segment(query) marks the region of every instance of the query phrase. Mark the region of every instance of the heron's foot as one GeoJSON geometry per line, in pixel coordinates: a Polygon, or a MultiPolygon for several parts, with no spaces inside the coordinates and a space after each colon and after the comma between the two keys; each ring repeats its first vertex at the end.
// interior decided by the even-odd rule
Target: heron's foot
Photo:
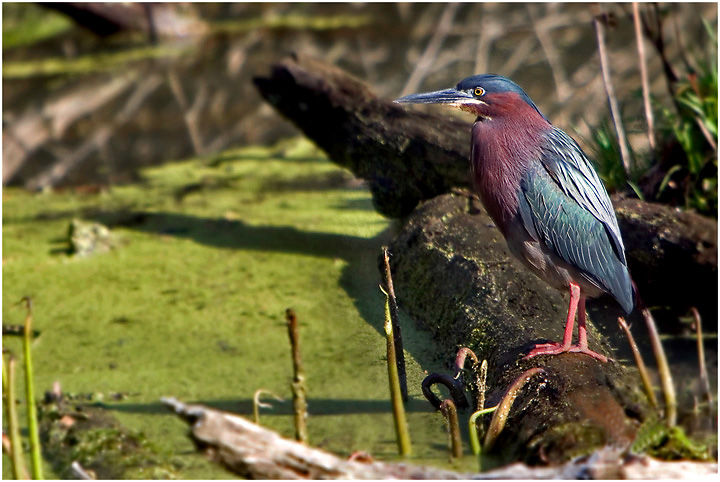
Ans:
{"type": "Polygon", "coordinates": [[[585,347],[578,345],[574,345],[564,346],[559,343],[546,343],[536,345],[523,359],[528,359],[540,355],[556,355],[569,352],[574,353],[581,353],[587,355],[604,363],[609,362],[608,358],[585,347]]]}

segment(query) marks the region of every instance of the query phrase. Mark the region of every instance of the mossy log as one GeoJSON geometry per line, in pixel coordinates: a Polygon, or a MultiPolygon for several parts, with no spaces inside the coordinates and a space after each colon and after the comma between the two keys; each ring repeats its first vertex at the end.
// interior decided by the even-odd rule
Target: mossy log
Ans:
{"type": "MultiPolygon", "coordinates": [[[[253,79],[261,95],[327,153],[330,159],[367,181],[376,209],[385,216],[399,218],[409,215],[420,202],[451,191],[455,187],[470,187],[469,166],[469,134],[472,118],[466,122],[450,116],[427,113],[397,105],[374,95],[368,86],[339,68],[305,56],[293,55],[276,63],[268,76],[253,79]]],[[[690,306],[697,307],[704,319],[717,319],[717,221],[696,214],[637,200],[615,198],[619,222],[626,244],[629,267],[642,297],[648,306],[668,307],[674,317],[687,311],[690,306]]]]}
{"type": "Polygon", "coordinates": [[[410,111],[388,101],[380,99],[364,84],[337,67],[303,56],[295,55],[274,65],[270,77],[256,77],[254,81],[262,96],[282,114],[297,125],[305,134],[327,153],[332,161],[352,171],[356,176],[366,180],[372,193],[375,208],[383,215],[394,218],[407,216],[420,201],[449,191],[453,186],[469,186],[469,171],[467,161],[470,151],[468,123],[450,117],[410,111]]]}
{"type": "MultiPolygon", "coordinates": [[[[368,182],[376,209],[385,216],[403,218],[402,230],[390,246],[392,269],[399,306],[434,334],[443,358],[450,359],[460,346],[468,346],[489,362],[487,407],[498,403],[509,386],[528,369],[542,366],[544,373],[529,380],[516,400],[508,423],[495,444],[497,461],[560,462],[607,445],[629,448],[638,427],[651,414],[636,374],[620,362],[621,354],[593,327],[602,325],[618,333],[617,316],[623,314],[604,299],[587,304],[592,317],[589,335],[590,348],[619,360],[605,365],[579,354],[521,359],[536,342],[561,340],[567,305],[563,297],[521,266],[508,255],[504,240],[471,192],[468,166],[470,125],[451,117],[408,110],[373,95],[369,88],[340,69],[306,57],[292,55],[273,66],[271,76],[254,80],[263,97],[328,153],[328,157],[368,182]]],[[[619,221],[626,238],[629,264],[645,304],[671,306],[676,314],[696,305],[704,316],[716,317],[717,264],[717,222],[697,215],[631,199],[616,199],[619,221]],[[683,290],[677,290],[678,279],[683,281],[683,290]]]]}
{"type": "MultiPolygon", "coordinates": [[[[459,346],[470,346],[480,359],[489,361],[486,407],[498,405],[509,386],[528,369],[541,366],[543,373],[530,379],[516,399],[510,412],[508,422],[495,443],[496,464],[520,460],[529,463],[559,463],[608,445],[628,448],[634,439],[637,429],[651,414],[635,372],[619,362],[605,364],[579,354],[521,359],[536,342],[561,340],[567,304],[562,295],[534,276],[527,276],[525,269],[508,254],[504,240],[471,193],[459,191],[424,202],[406,219],[401,231],[390,245],[391,265],[399,303],[413,318],[431,332],[443,355],[455,354],[459,346]]],[[[589,323],[589,344],[592,349],[617,359],[608,341],[589,323]]],[[[609,317],[599,321],[617,326],[611,310],[603,310],[609,317]]]]}

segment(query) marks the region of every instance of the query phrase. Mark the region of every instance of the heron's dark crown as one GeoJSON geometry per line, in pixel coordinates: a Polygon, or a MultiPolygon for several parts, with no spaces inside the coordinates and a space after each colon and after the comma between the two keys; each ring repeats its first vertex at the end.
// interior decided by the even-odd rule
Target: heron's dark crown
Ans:
{"type": "Polygon", "coordinates": [[[503,76],[495,74],[479,74],[464,79],[457,84],[456,89],[460,91],[472,90],[476,87],[482,87],[488,96],[494,93],[512,93],[516,94],[524,101],[539,113],[543,118],[547,119],[540,111],[525,91],[521,87],[511,80],[503,76]]]}

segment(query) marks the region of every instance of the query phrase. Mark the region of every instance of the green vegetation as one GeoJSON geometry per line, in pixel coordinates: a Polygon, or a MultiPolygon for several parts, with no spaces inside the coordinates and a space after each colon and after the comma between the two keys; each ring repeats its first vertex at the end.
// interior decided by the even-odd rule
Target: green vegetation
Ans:
{"type": "Polygon", "coordinates": [[[662,196],[671,179],[677,179],[683,191],[684,205],[685,209],[694,209],[701,213],[716,216],[718,207],[717,188],[718,92],[717,35],[706,21],[705,25],[711,48],[706,60],[698,62],[698,72],[691,72],[677,83],[675,98],[676,111],[665,108],[661,109],[664,125],[661,132],[666,142],[675,142],[680,145],[684,154],[677,163],[671,165],[660,186],[658,196],[662,196]]]}
{"type": "Polygon", "coordinates": [[[717,218],[718,202],[717,196],[718,184],[717,180],[718,96],[717,34],[709,24],[705,22],[709,48],[705,59],[696,61],[697,69],[691,68],[676,81],[670,81],[674,94],[670,100],[672,107],[668,107],[659,98],[654,101],[655,117],[658,121],[656,128],[657,147],[655,152],[644,154],[632,152],[634,172],[625,172],[612,122],[606,120],[596,127],[589,143],[599,174],[610,191],[623,190],[626,184],[642,199],[667,202],[717,218]],[[642,186],[644,176],[654,170],[659,170],[663,177],[657,185],[642,186]]]}
{"type": "Polygon", "coordinates": [[[180,478],[178,470],[184,466],[181,458],[175,458],[152,443],[139,431],[131,431],[126,429],[112,419],[100,405],[80,404],[76,402],[64,403],[43,404],[44,414],[43,418],[44,446],[46,454],[62,478],[77,478],[70,467],[72,463],[77,462],[83,470],[101,479],[173,479],[180,478]]]}
{"type": "Polygon", "coordinates": [[[684,460],[688,459],[709,461],[713,460],[713,447],[717,447],[717,434],[707,434],[703,441],[691,440],[682,428],[677,426],[669,428],[664,420],[656,419],[650,419],[640,426],[636,438],[631,447],[632,453],[645,453],[664,460],[684,460]]]}
{"type": "Polygon", "coordinates": [[[597,171],[608,190],[612,192],[624,190],[627,184],[642,199],[642,194],[638,186],[638,182],[645,169],[643,165],[638,163],[638,157],[635,152],[630,151],[634,159],[632,165],[636,168],[631,172],[626,172],[622,159],[619,145],[612,121],[608,117],[592,131],[592,141],[587,143],[590,147],[597,171]]]}
{"type": "Polygon", "coordinates": [[[3,50],[28,45],[51,38],[70,29],[73,24],[71,20],[62,14],[52,12],[37,5],[28,3],[20,3],[2,2],[3,50]]]}
{"type": "Polygon", "coordinates": [[[17,399],[15,387],[15,362],[13,353],[5,345],[5,336],[3,340],[3,391],[5,412],[8,429],[9,443],[11,450],[12,473],[15,478],[31,478],[38,481],[43,479],[43,468],[34,383],[31,345],[33,338],[31,300],[26,297],[20,301],[25,303],[27,307],[27,315],[22,330],[22,343],[23,361],[25,376],[25,405],[27,434],[30,448],[30,471],[28,475],[24,460],[23,442],[20,435],[17,408],[17,399]],[[7,350],[8,358],[4,356],[7,350]]]}

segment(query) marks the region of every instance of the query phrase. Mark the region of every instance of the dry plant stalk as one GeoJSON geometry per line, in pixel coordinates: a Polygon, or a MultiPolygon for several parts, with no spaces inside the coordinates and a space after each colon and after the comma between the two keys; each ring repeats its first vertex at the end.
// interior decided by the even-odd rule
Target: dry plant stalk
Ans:
{"type": "Polygon", "coordinates": [[[699,373],[701,384],[708,406],[708,411],[712,410],[712,395],[705,360],[705,356],[703,343],[702,326],[701,318],[699,312],[695,307],[691,307],[691,311],[693,315],[695,323],[697,342],[699,373]]]}
{"type": "Polygon", "coordinates": [[[624,318],[622,317],[618,317],[618,322],[623,331],[628,339],[645,391],[653,407],[658,408],[658,402],[651,384],[647,368],[643,360],[633,336],[624,318]]]}
{"type": "Polygon", "coordinates": [[[451,456],[456,459],[461,458],[462,456],[462,443],[458,418],[457,410],[453,401],[449,399],[445,399],[441,404],[440,408],[447,421],[451,444],[451,456]]]}
{"type": "Polygon", "coordinates": [[[665,403],[665,419],[668,427],[675,427],[677,418],[677,403],[674,385],[666,356],[653,318],[648,308],[639,299],[638,304],[640,309],[648,330],[652,348],[655,356],[665,403]]]}
{"type": "Polygon", "coordinates": [[[385,280],[389,305],[389,314],[392,326],[394,342],[395,356],[401,393],[403,402],[407,402],[408,398],[407,379],[404,352],[401,329],[399,319],[397,301],[395,293],[389,261],[389,252],[386,246],[383,249],[383,257],[385,273],[385,280]]]}
{"type": "Polygon", "coordinates": [[[648,139],[652,152],[655,148],[654,121],[654,117],[650,100],[650,90],[647,69],[647,63],[644,45],[644,40],[638,2],[633,2],[633,18],[639,59],[643,96],[643,100],[647,124],[648,134],[648,139]]]}
{"type": "Polygon", "coordinates": [[[631,157],[628,148],[626,136],[622,122],[621,114],[611,78],[610,65],[607,52],[606,41],[606,14],[602,13],[594,17],[593,22],[595,27],[603,82],[608,100],[611,115],[616,131],[623,164],[626,173],[630,173],[630,161],[631,157]]]}
{"type": "Polygon", "coordinates": [[[390,296],[386,293],[385,315],[384,328],[386,336],[388,376],[396,435],[399,454],[403,456],[409,456],[412,451],[407,422],[402,398],[396,356],[396,350],[394,342],[393,327],[390,314],[390,296]]]}
{"type": "Polygon", "coordinates": [[[296,440],[308,444],[307,420],[308,416],[307,409],[306,392],[307,392],[305,375],[301,356],[299,330],[296,313],[289,307],[286,311],[286,316],[291,346],[294,375],[292,384],[294,420],[296,431],[296,440]]]}

